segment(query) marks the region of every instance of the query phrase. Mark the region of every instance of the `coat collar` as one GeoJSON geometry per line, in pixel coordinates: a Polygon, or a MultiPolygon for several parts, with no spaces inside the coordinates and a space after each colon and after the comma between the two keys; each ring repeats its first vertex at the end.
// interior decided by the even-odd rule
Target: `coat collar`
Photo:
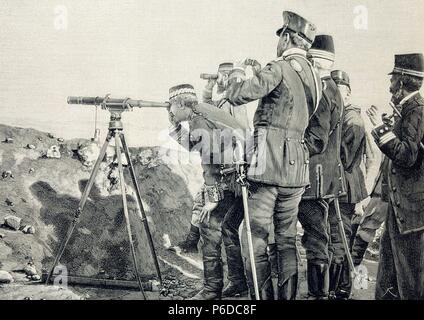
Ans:
{"type": "Polygon", "coordinates": [[[307,53],[305,50],[298,48],[292,48],[287,50],[282,54],[282,58],[285,58],[291,55],[298,54],[296,55],[301,55],[305,57],[306,57],[307,53]]]}

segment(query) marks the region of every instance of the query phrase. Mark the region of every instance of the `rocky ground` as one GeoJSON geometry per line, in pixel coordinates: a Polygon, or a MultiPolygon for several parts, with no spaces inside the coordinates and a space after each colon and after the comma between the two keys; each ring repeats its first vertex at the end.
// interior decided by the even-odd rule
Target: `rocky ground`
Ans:
{"type": "MultiPolygon", "coordinates": [[[[41,274],[47,271],[71,221],[99,150],[98,144],[82,139],[67,141],[50,134],[34,130],[0,125],[0,299],[142,299],[138,291],[70,286],[46,286],[40,283],[41,274]]],[[[186,299],[202,287],[202,266],[200,255],[188,255],[168,250],[169,245],[182,240],[189,226],[193,196],[202,183],[201,169],[197,161],[188,161],[188,154],[182,154],[159,148],[133,148],[131,152],[141,190],[141,195],[157,251],[165,287],[146,292],[148,299],[186,299]]],[[[117,156],[111,146],[108,151],[79,222],[61,261],[70,274],[107,279],[135,279],[122,210],[122,201],[118,187],[119,180],[116,169],[117,156]]],[[[145,282],[155,280],[155,272],[143,226],[138,218],[134,193],[128,172],[125,172],[132,230],[139,259],[139,268],[145,282]]],[[[369,271],[368,289],[354,291],[354,299],[371,299],[375,280],[375,263],[367,260],[366,265],[369,271]]],[[[301,296],[305,293],[304,262],[301,267],[301,296]]],[[[123,162],[128,162],[124,155],[123,162]]]]}

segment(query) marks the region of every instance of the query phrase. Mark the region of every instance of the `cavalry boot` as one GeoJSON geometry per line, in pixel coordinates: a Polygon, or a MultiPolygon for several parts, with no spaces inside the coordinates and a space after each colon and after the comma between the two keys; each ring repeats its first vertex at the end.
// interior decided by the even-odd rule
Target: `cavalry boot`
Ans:
{"type": "Polygon", "coordinates": [[[330,265],[329,274],[329,300],[335,300],[336,298],[336,290],[338,289],[341,273],[343,268],[343,264],[339,264],[333,263],[330,265]]]}
{"type": "Polygon", "coordinates": [[[216,291],[212,291],[208,289],[204,288],[191,298],[188,300],[220,300],[221,298],[221,293],[216,291]]]}
{"type": "Polygon", "coordinates": [[[361,264],[365,254],[368,247],[368,242],[364,241],[360,236],[356,236],[353,244],[352,251],[352,256],[355,267],[361,264]]]}
{"type": "Polygon", "coordinates": [[[197,253],[198,251],[198,243],[200,239],[200,232],[199,228],[191,224],[190,230],[186,238],[183,242],[179,243],[178,245],[181,249],[183,252],[192,253],[197,253]]]}
{"type": "Polygon", "coordinates": [[[347,300],[349,299],[351,294],[352,284],[351,272],[349,268],[348,261],[347,263],[346,258],[343,264],[339,285],[336,291],[336,299],[339,300],[347,300]]]}
{"type": "MultiPolygon", "coordinates": [[[[257,278],[258,280],[260,300],[275,300],[272,280],[270,266],[268,262],[262,264],[257,262],[257,278]]],[[[253,283],[253,279],[250,279],[249,284],[249,293],[252,300],[256,300],[255,292],[253,283]]]]}
{"type": "Polygon", "coordinates": [[[281,253],[277,251],[277,261],[276,261],[278,268],[278,300],[294,300],[296,299],[298,284],[298,276],[297,271],[293,274],[289,276],[287,270],[284,270],[284,257],[281,253]]]}
{"type": "Polygon", "coordinates": [[[295,300],[297,295],[298,281],[298,274],[296,273],[287,279],[284,283],[280,285],[279,283],[278,287],[278,300],[295,300]]]}
{"type": "Polygon", "coordinates": [[[308,291],[308,295],[310,299],[322,300],[327,298],[328,292],[327,290],[326,279],[328,271],[328,266],[325,264],[314,264],[308,261],[307,266],[307,277],[308,291]]]}
{"type": "Polygon", "coordinates": [[[235,282],[229,281],[222,293],[222,297],[228,298],[233,297],[242,297],[247,295],[248,293],[248,287],[246,283],[247,282],[235,282]]]}

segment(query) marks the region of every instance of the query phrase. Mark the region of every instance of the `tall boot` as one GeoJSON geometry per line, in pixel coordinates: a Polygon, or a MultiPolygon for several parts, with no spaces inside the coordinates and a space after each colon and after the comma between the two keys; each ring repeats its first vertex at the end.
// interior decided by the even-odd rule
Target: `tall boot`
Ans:
{"type": "MultiPolygon", "coordinates": [[[[256,263],[257,278],[258,280],[260,300],[275,300],[273,284],[272,281],[270,263],[269,265],[268,261],[265,263],[256,263]]],[[[255,292],[253,283],[253,279],[249,275],[248,279],[249,293],[252,300],[256,300],[255,292]]],[[[250,268],[249,266],[249,270],[248,275],[251,271],[250,268]]]]}
{"type": "Polygon", "coordinates": [[[223,291],[222,296],[227,298],[232,297],[246,296],[248,293],[248,288],[244,270],[243,259],[242,259],[240,246],[236,244],[232,244],[226,243],[225,247],[227,259],[228,274],[228,278],[229,282],[225,287],[223,291]]]}
{"type": "Polygon", "coordinates": [[[221,259],[211,259],[207,257],[204,257],[203,265],[204,265],[204,288],[189,300],[220,300],[222,296],[223,280],[223,268],[221,259]]]}
{"type": "Polygon", "coordinates": [[[364,241],[360,236],[356,236],[353,244],[352,251],[352,255],[353,261],[355,266],[359,266],[361,264],[365,254],[368,247],[368,242],[364,241]]]}
{"type": "Polygon", "coordinates": [[[307,266],[307,274],[308,294],[309,298],[319,300],[326,299],[328,294],[327,282],[326,279],[328,272],[328,264],[315,264],[308,261],[307,266]]]}
{"type": "Polygon", "coordinates": [[[343,264],[339,264],[333,263],[330,265],[329,274],[329,299],[331,300],[335,300],[336,298],[336,292],[339,286],[340,279],[343,267],[343,264]]]}
{"type": "Polygon", "coordinates": [[[351,273],[347,259],[343,262],[343,264],[342,271],[339,283],[339,285],[336,291],[336,299],[341,300],[346,300],[350,298],[352,287],[352,282],[351,273]]]}
{"type": "Polygon", "coordinates": [[[288,277],[284,270],[284,259],[283,255],[279,252],[277,252],[277,256],[278,274],[278,300],[295,300],[297,295],[298,281],[298,275],[297,271],[293,274],[288,277]]]}
{"type": "Polygon", "coordinates": [[[191,223],[189,232],[185,240],[179,243],[178,246],[185,252],[193,253],[197,253],[198,251],[198,243],[200,239],[200,229],[192,224],[191,223]]]}

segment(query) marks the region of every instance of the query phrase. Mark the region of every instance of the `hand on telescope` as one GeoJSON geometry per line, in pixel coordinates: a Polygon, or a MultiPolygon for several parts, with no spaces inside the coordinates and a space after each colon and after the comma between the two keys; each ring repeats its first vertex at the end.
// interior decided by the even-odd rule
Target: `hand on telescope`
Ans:
{"type": "Polygon", "coordinates": [[[254,74],[257,75],[261,69],[261,65],[257,60],[249,58],[247,58],[244,62],[245,65],[247,66],[251,66],[254,74]]]}

